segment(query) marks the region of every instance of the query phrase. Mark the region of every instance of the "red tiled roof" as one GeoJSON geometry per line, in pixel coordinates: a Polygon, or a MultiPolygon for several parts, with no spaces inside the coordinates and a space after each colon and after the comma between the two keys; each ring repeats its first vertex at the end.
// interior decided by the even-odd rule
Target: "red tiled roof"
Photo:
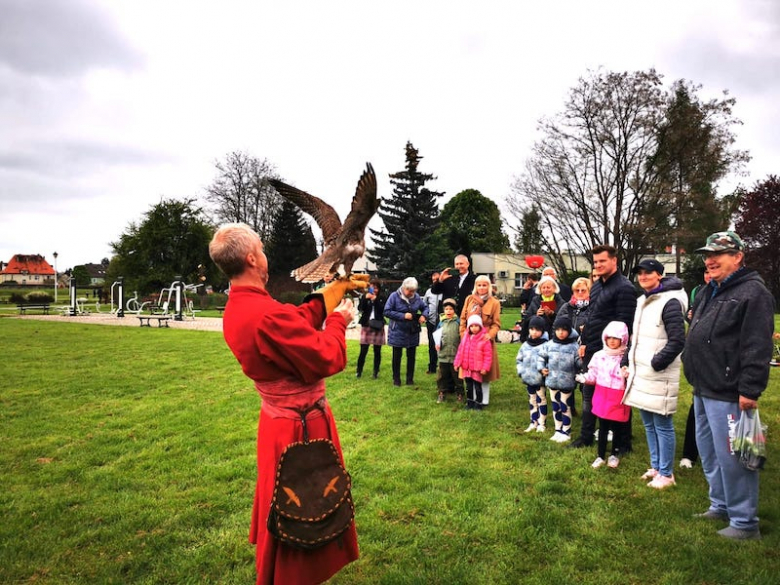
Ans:
{"type": "Polygon", "coordinates": [[[40,255],[30,255],[16,254],[0,273],[1,274],[23,274],[53,276],[55,272],[53,267],[40,255]]]}

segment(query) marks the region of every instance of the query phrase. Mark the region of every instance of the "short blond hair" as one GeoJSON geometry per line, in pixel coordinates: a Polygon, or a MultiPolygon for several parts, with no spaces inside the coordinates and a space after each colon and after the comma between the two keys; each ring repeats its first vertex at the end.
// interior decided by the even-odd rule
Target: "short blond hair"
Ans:
{"type": "Polygon", "coordinates": [[[592,286],[592,281],[590,278],[580,277],[573,282],[571,286],[572,290],[576,288],[580,285],[585,285],[589,292],[592,286]]]}

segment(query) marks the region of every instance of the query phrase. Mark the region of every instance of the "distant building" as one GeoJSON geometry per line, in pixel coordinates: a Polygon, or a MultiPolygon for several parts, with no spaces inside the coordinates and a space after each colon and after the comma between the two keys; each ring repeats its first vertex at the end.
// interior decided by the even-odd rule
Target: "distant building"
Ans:
{"type": "MultiPolygon", "coordinates": [[[[496,286],[496,293],[500,295],[518,295],[528,274],[534,272],[541,273],[542,267],[533,269],[528,266],[523,254],[472,253],[472,269],[476,274],[489,276],[496,286]]],[[[572,254],[565,257],[568,270],[575,272],[587,272],[591,270],[591,264],[586,256],[572,254]]],[[[656,259],[665,266],[665,275],[676,275],[676,254],[656,254],[646,256],[656,259]]],[[[543,266],[552,266],[549,257],[543,256],[543,266]]]]}
{"type": "Polygon", "coordinates": [[[99,286],[105,283],[106,275],[106,270],[107,266],[100,264],[89,263],[84,265],[90,277],[90,286],[99,286]]]}
{"type": "Polygon", "coordinates": [[[32,255],[16,254],[4,267],[0,273],[0,284],[10,282],[12,282],[20,286],[32,286],[48,284],[52,284],[55,276],[55,270],[42,256],[36,254],[32,255]]]}

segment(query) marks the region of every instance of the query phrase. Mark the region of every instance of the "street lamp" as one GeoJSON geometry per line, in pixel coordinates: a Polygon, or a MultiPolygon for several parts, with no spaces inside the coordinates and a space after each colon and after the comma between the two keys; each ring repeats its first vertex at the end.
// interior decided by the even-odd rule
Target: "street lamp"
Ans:
{"type": "Polygon", "coordinates": [[[57,290],[58,286],[57,269],[57,260],[58,254],[56,251],[53,253],[54,263],[54,267],[55,271],[54,278],[54,302],[57,303],[57,295],[58,291],[57,290]]]}

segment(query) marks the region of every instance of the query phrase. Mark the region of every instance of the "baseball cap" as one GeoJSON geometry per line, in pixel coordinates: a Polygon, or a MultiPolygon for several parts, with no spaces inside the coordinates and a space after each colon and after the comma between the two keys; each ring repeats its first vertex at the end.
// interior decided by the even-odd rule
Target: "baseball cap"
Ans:
{"type": "Polygon", "coordinates": [[[724,231],[713,233],[707,238],[705,246],[697,249],[696,252],[725,252],[734,251],[732,252],[744,251],[745,246],[741,238],[734,231],[724,231]]]}
{"type": "Polygon", "coordinates": [[[639,272],[639,270],[643,270],[651,272],[656,272],[661,275],[665,274],[664,273],[664,266],[658,261],[654,259],[649,258],[641,261],[632,271],[635,274],[639,272]]]}

